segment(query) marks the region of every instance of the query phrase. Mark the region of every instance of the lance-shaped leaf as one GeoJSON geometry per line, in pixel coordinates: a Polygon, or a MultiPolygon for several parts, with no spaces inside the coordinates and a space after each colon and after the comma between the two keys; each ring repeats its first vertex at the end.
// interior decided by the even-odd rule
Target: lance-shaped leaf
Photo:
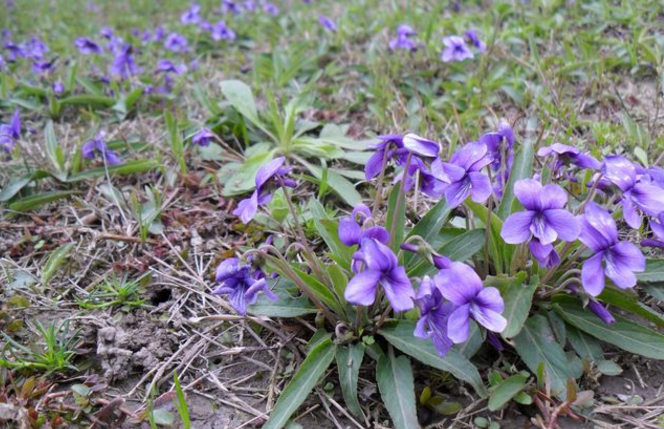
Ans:
{"type": "Polygon", "coordinates": [[[393,351],[386,355],[380,356],[376,370],[377,382],[381,396],[396,429],[419,429],[420,425],[417,419],[414,386],[414,380],[410,363],[407,357],[403,356],[395,357],[393,351]]]}
{"type": "Polygon", "coordinates": [[[364,357],[365,345],[362,343],[355,344],[341,347],[337,350],[336,358],[340,384],[344,401],[346,405],[353,415],[363,419],[364,414],[357,397],[359,372],[360,366],[364,357]]]}

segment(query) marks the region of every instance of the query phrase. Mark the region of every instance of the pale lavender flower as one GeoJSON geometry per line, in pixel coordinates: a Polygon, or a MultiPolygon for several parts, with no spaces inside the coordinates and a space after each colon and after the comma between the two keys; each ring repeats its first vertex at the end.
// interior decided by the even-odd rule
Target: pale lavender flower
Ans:
{"type": "Polygon", "coordinates": [[[169,50],[176,53],[186,52],[188,48],[188,43],[186,38],[182,35],[174,32],[169,34],[166,38],[164,42],[164,47],[169,50]]]}
{"type": "Polygon", "coordinates": [[[444,62],[460,62],[465,60],[474,58],[474,55],[467,45],[462,37],[454,35],[443,37],[443,42],[446,47],[441,54],[441,60],[444,62]]]}
{"type": "Polygon", "coordinates": [[[104,132],[100,132],[96,137],[84,143],[81,152],[84,158],[91,160],[97,156],[101,157],[103,161],[111,165],[116,165],[121,163],[121,160],[116,153],[109,148],[104,140],[105,134],[104,132]]]}
{"type": "Polygon", "coordinates": [[[64,85],[60,81],[56,81],[52,86],[53,92],[56,96],[62,95],[64,93],[65,89],[64,85]]]}
{"type": "Polygon", "coordinates": [[[180,17],[180,22],[186,25],[191,24],[195,24],[199,23],[201,19],[200,15],[201,7],[198,3],[192,3],[189,9],[183,13],[180,17]]]}
{"type": "Polygon", "coordinates": [[[373,223],[366,221],[371,221],[371,211],[365,204],[359,204],[353,210],[350,217],[340,219],[338,229],[338,236],[341,242],[347,246],[359,245],[363,238],[372,238],[384,244],[389,243],[389,233],[383,227],[377,226],[364,226],[368,223],[373,223]]]}
{"type": "Polygon", "coordinates": [[[335,22],[335,21],[330,18],[325,16],[320,16],[319,19],[320,24],[328,31],[333,33],[337,32],[337,26],[335,22]]]}
{"type": "Polygon", "coordinates": [[[272,3],[267,2],[263,4],[263,11],[273,16],[277,16],[279,13],[279,9],[276,5],[272,3]]]}
{"type": "Polygon", "coordinates": [[[114,37],[114,32],[112,28],[107,26],[104,27],[103,26],[100,32],[101,36],[105,38],[110,40],[111,39],[114,37]]]}
{"type": "Polygon", "coordinates": [[[212,39],[216,41],[225,40],[236,40],[236,35],[234,31],[227,27],[224,21],[220,21],[212,27],[211,31],[211,35],[212,39]]]}
{"type": "Polygon", "coordinates": [[[130,76],[140,73],[140,70],[135,63],[133,55],[133,47],[129,44],[124,44],[116,54],[109,70],[111,75],[119,76],[123,79],[126,79],[130,76]]]}
{"type": "Polygon", "coordinates": [[[396,32],[397,34],[397,38],[391,40],[388,45],[390,50],[402,50],[417,51],[418,45],[415,39],[417,34],[410,26],[403,24],[398,27],[396,32]]]}

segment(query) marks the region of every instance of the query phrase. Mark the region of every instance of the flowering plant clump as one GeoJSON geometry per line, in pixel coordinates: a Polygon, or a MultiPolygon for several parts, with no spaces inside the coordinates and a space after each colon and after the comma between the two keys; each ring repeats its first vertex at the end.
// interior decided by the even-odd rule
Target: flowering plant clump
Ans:
{"type": "MultiPolygon", "coordinates": [[[[638,331],[639,340],[664,344],[664,337],[652,330],[621,318],[608,306],[630,311],[662,327],[664,317],[637,303],[630,289],[663,264],[647,260],[642,250],[646,245],[659,246],[663,237],[664,197],[661,169],[638,165],[621,156],[606,156],[602,161],[573,147],[557,143],[535,149],[534,141],[518,142],[510,125],[502,120],[496,130],[482,135],[443,158],[444,145],[411,133],[380,136],[365,167],[366,181],[375,185],[373,205],[357,204],[347,216],[331,217],[317,198],[297,207],[287,189],[296,189],[295,172],[285,156],[273,159],[258,170],[252,195],[241,201],[233,213],[247,224],[278,195],[291,209],[286,221],[298,237],[289,246],[266,243],[219,264],[217,279],[222,285],[214,292],[227,297],[238,313],[290,318],[316,312],[319,331],[296,378],[312,377],[313,383],[302,386],[295,379],[282,395],[288,399],[290,390],[312,388],[336,357],[343,395],[349,409],[359,418],[365,414],[357,398],[357,378],[364,356],[377,362],[375,375],[381,395],[397,427],[418,428],[414,407],[406,410],[399,403],[415,404],[409,356],[471,385],[479,396],[495,395],[503,378],[490,380],[493,387],[488,391],[472,358],[476,353],[516,353],[540,383],[534,384],[520,372],[508,399],[531,401],[543,384],[551,397],[566,398],[580,374],[568,360],[577,355],[598,366],[581,348],[582,342],[606,341],[631,352],[664,359],[664,347],[639,346],[631,338],[611,333],[638,331]],[[421,193],[430,198],[431,208],[417,220],[406,216],[421,193]],[[312,224],[322,242],[305,233],[304,222],[312,224]],[[571,349],[558,334],[561,328],[570,334],[571,349]],[[618,225],[637,229],[619,238],[618,225]],[[537,156],[541,161],[542,170],[532,170],[537,156]],[[637,235],[645,238],[640,246],[634,242],[637,235]]],[[[280,427],[295,409],[283,399],[276,404],[267,427],[280,427]]],[[[459,49],[463,40],[449,39],[450,49],[459,49]]],[[[449,57],[469,55],[460,49],[449,57]]]]}

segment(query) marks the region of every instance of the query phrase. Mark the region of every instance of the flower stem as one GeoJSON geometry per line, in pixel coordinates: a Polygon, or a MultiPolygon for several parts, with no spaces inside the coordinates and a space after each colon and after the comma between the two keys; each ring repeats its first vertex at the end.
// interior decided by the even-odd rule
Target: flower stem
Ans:
{"type": "MultiPolygon", "coordinates": [[[[405,195],[405,183],[407,179],[408,170],[411,162],[412,157],[412,153],[409,153],[405,164],[396,203],[395,211],[399,212],[401,206],[404,205],[405,195]]],[[[399,218],[398,216],[393,216],[392,221],[390,227],[390,245],[394,246],[394,231],[396,231],[398,226],[399,218]]],[[[405,206],[404,209],[405,212],[405,206]]]]}

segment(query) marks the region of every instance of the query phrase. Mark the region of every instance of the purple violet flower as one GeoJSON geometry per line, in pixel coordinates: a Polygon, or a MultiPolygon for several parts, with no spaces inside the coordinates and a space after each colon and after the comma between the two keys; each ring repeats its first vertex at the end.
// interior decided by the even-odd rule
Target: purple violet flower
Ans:
{"type": "Polygon", "coordinates": [[[360,204],[353,209],[350,217],[340,219],[338,229],[338,235],[341,242],[347,246],[359,245],[363,238],[372,238],[384,244],[388,243],[390,238],[389,233],[383,227],[377,226],[368,226],[373,222],[367,222],[371,220],[371,211],[365,204],[360,204]]]}
{"type": "Polygon", "coordinates": [[[429,277],[425,276],[422,280],[416,296],[416,302],[420,310],[420,318],[416,325],[414,336],[431,340],[439,355],[443,357],[447,354],[453,344],[448,335],[448,321],[451,314],[454,310],[454,304],[444,301],[441,291],[437,288],[429,277]]]}
{"type": "Polygon", "coordinates": [[[44,74],[55,70],[55,59],[49,61],[45,60],[35,60],[32,64],[32,69],[35,73],[40,74],[44,74]]]}
{"type": "Polygon", "coordinates": [[[75,40],[74,45],[78,48],[79,52],[85,55],[96,54],[103,54],[103,49],[98,44],[89,38],[84,37],[80,37],[75,40]]]}
{"type": "Polygon", "coordinates": [[[20,137],[21,129],[21,123],[20,114],[18,109],[16,109],[9,124],[0,124],[0,147],[6,151],[4,152],[10,152],[14,146],[16,142],[20,137]]]}
{"type": "Polygon", "coordinates": [[[403,24],[398,27],[396,33],[397,33],[397,37],[389,42],[389,49],[393,51],[398,49],[401,50],[408,50],[413,52],[417,50],[418,44],[413,40],[417,34],[410,26],[403,24]]]}
{"type": "Polygon", "coordinates": [[[244,9],[247,11],[252,12],[256,10],[256,5],[254,1],[252,0],[245,0],[243,3],[244,9]]]}
{"type": "Polygon", "coordinates": [[[221,5],[221,9],[222,13],[226,14],[228,13],[239,14],[243,11],[242,10],[240,6],[234,2],[229,0],[222,0],[221,5]]]}
{"type": "Polygon", "coordinates": [[[24,55],[27,57],[39,60],[43,59],[45,55],[49,52],[49,48],[44,42],[37,38],[33,38],[24,44],[22,48],[24,55]]]}
{"type": "Polygon", "coordinates": [[[114,32],[112,28],[107,26],[104,26],[100,31],[100,35],[105,38],[110,40],[114,36],[114,32]]]}
{"type": "Polygon", "coordinates": [[[465,60],[474,58],[474,54],[472,52],[467,46],[463,38],[455,35],[451,35],[443,38],[443,42],[446,47],[441,54],[441,60],[444,62],[460,62],[465,60]]]}
{"type": "Polygon", "coordinates": [[[166,49],[176,53],[186,52],[188,47],[188,43],[186,38],[182,35],[174,32],[169,34],[166,38],[164,42],[164,46],[166,49]]]}
{"type": "Polygon", "coordinates": [[[159,59],[154,73],[173,73],[177,75],[183,74],[187,71],[187,67],[184,63],[177,66],[169,60],[165,59],[159,59]]]}
{"type": "Polygon", "coordinates": [[[566,204],[568,199],[566,192],[562,187],[552,184],[542,186],[540,182],[532,179],[523,179],[515,182],[514,191],[515,195],[523,206],[525,210],[514,213],[505,220],[501,233],[504,240],[510,244],[518,244],[528,241],[532,236],[538,239],[539,243],[545,246],[554,242],[559,238],[566,241],[574,241],[579,237],[580,229],[579,223],[571,213],[563,208],[566,204]]]}
{"type": "Polygon", "coordinates": [[[409,152],[416,155],[428,158],[437,158],[440,151],[440,144],[436,142],[425,139],[415,134],[409,133],[404,136],[402,140],[404,148],[409,152]]]}
{"type": "Polygon", "coordinates": [[[229,301],[238,314],[242,315],[246,315],[248,305],[255,303],[258,297],[258,293],[262,291],[268,299],[275,301],[279,298],[269,289],[264,275],[261,271],[257,270],[251,275],[251,265],[241,264],[237,258],[230,258],[221,262],[216,271],[216,281],[222,284],[211,293],[217,295],[229,295],[229,301]]]}
{"type": "Polygon", "coordinates": [[[533,237],[529,244],[529,249],[534,257],[536,258],[540,265],[548,269],[552,268],[560,264],[561,260],[560,257],[552,243],[547,244],[543,245],[538,238],[533,237]]]}
{"type": "Polygon", "coordinates": [[[487,154],[488,149],[484,143],[476,142],[471,142],[458,150],[453,154],[449,162],[444,162],[438,158],[431,164],[431,172],[438,179],[448,184],[445,190],[445,196],[449,205],[453,207],[458,207],[470,196],[474,202],[483,203],[491,196],[492,189],[489,177],[479,172],[485,167],[491,163],[491,159],[487,154]]]}
{"type": "Polygon", "coordinates": [[[469,338],[470,320],[472,318],[488,330],[500,333],[506,328],[507,321],[502,315],[504,308],[504,302],[498,289],[494,287],[484,287],[480,278],[470,266],[459,262],[452,262],[449,268],[443,269],[434,277],[435,284],[440,290],[444,298],[453,303],[456,307],[449,317],[447,333],[450,340],[456,344],[465,342],[469,338]]]}
{"type": "Polygon", "coordinates": [[[216,25],[212,26],[211,31],[211,35],[212,39],[216,41],[225,40],[236,40],[236,35],[234,31],[227,27],[224,21],[219,21],[216,25]]]}
{"type": "Polygon", "coordinates": [[[375,302],[378,284],[382,287],[389,302],[395,312],[403,312],[414,308],[413,300],[415,293],[404,268],[398,265],[398,259],[391,249],[384,244],[374,239],[364,237],[361,243],[360,249],[354,253],[353,259],[362,265],[364,269],[353,277],[348,284],[344,294],[347,301],[357,305],[368,306],[375,302]]]}
{"type": "Polygon", "coordinates": [[[557,173],[566,165],[572,164],[583,169],[588,169],[599,170],[601,166],[601,163],[593,157],[582,152],[576,148],[559,143],[555,143],[549,146],[541,148],[537,154],[540,157],[555,156],[555,162],[552,170],[557,173]]]}
{"type": "Polygon", "coordinates": [[[330,32],[335,33],[337,32],[337,26],[335,22],[335,21],[330,18],[325,16],[321,16],[319,19],[319,23],[323,26],[323,28],[330,32]]]}
{"type": "Polygon", "coordinates": [[[263,11],[273,16],[277,16],[279,13],[279,9],[276,5],[272,3],[267,2],[263,4],[263,11]]]}
{"type": "Polygon", "coordinates": [[[467,31],[466,31],[465,35],[471,42],[473,46],[481,52],[485,52],[486,50],[486,46],[484,42],[480,39],[476,31],[472,29],[467,31]]]}
{"type": "Polygon", "coordinates": [[[5,61],[2,55],[0,55],[0,72],[2,71],[5,65],[5,61]]]}
{"type": "Polygon", "coordinates": [[[497,131],[488,133],[483,135],[479,138],[479,142],[487,145],[488,155],[492,158],[491,166],[492,170],[497,173],[493,187],[493,191],[497,196],[502,198],[503,189],[509,179],[509,175],[512,168],[514,157],[514,133],[510,125],[506,121],[500,120],[497,131]]]}
{"type": "Polygon", "coordinates": [[[97,155],[101,156],[102,160],[111,165],[116,165],[121,163],[121,160],[115,152],[109,149],[105,141],[104,142],[105,133],[102,131],[94,138],[84,143],[81,152],[84,158],[91,160],[97,155]]]}
{"type": "Polygon", "coordinates": [[[53,93],[57,96],[59,96],[63,94],[65,90],[65,88],[61,81],[57,81],[52,85],[53,93]]]}
{"type": "Polygon", "coordinates": [[[129,44],[124,44],[116,54],[112,63],[109,69],[110,74],[118,76],[122,79],[126,79],[130,76],[140,73],[140,70],[135,63],[133,55],[133,47],[129,44]]]}
{"type": "Polygon", "coordinates": [[[201,19],[200,15],[201,7],[198,3],[192,3],[189,9],[183,13],[180,17],[180,22],[185,25],[191,24],[195,24],[199,23],[201,19]]]}
{"type": "Polygon", "coordinates": [[[614,220],[608,212],[591,201],[585,207],[583,216],[579,216],[581,227],[580,241],[596,253],[583,263],[582,272],[582,283],[585,290],[592,296],[598,296],[605,287],[605,276],[612,280],[616,286],[622,289],[635,287],[637,280],[634,272],[642,272],[645,268],[645,258],[637,246],[632,243],[618,241],[618,231],[614,220]]]}
{"type": "Polygon", "coordinates": [[[640,228],[642,220],[639,210],[651,216],[657,216],[664,211],[664,189],[658,187],[646,181],[642,182],[638,180],[636,168],[632,163],[622,156],[607,156],[602,167],[603,173],[606,178],[620,189],[623,193],[619,203],[622,205],[624,219],[629,226],[636,229],[640,228]]]}
{"type": "Polygon", "coordinates": [[[286,176],[293,169],[290,167],[282,167],[285,161],[285,157],[280,157],[272,160],[261,167],[257,172],[255,179],[256,188],[251,197],[240,201],[237,208],[233,212],[234,215],[239,216],[242,222],[246,224],[253,219],[257,211],[259,205],[264,205],[270,202],[273,196],[270,189],[273,184],[279,187],[284,186],[294,188],[298,184],[292,179],[286,176]]]}
{"type": "Polygon", "coordinates": [[[616,322],[615,318],[612,315],[603,305],[596,301],[591,299],[588,303],[588,308],[601,320],[608,325],[612,324],[616,322]]]}
{"type": "Polygon", "coordinates": [[[215,135],[212,131],[207,128],[203,128],[195,134],[194,134],[191,140],[191,143],[202,147],[206,147],[210,145],[210,143],[216,139],[215,135]]]}
{"type": "Polygon", "coordinates": [[[7,61],[14,63],[18,58],[26,56],[23,49],[18,45],[9,40],[3,41],[2,47],[7,53],[7,61]]]}
{"type": "Polygon", "coordinates": [[[381,141],[371,147],[375,150],[373,155],[370,157],[365,166],[365,176],[366,180],[370,180],[379,175],[382,168],[383,160],[386,155],[388,163],[393,158],[397,156],[403,158],[404,163],[406,158],[406,152],[403,145],[403,136],[399,135],[383,135],[375,137],[381,141]]]}

